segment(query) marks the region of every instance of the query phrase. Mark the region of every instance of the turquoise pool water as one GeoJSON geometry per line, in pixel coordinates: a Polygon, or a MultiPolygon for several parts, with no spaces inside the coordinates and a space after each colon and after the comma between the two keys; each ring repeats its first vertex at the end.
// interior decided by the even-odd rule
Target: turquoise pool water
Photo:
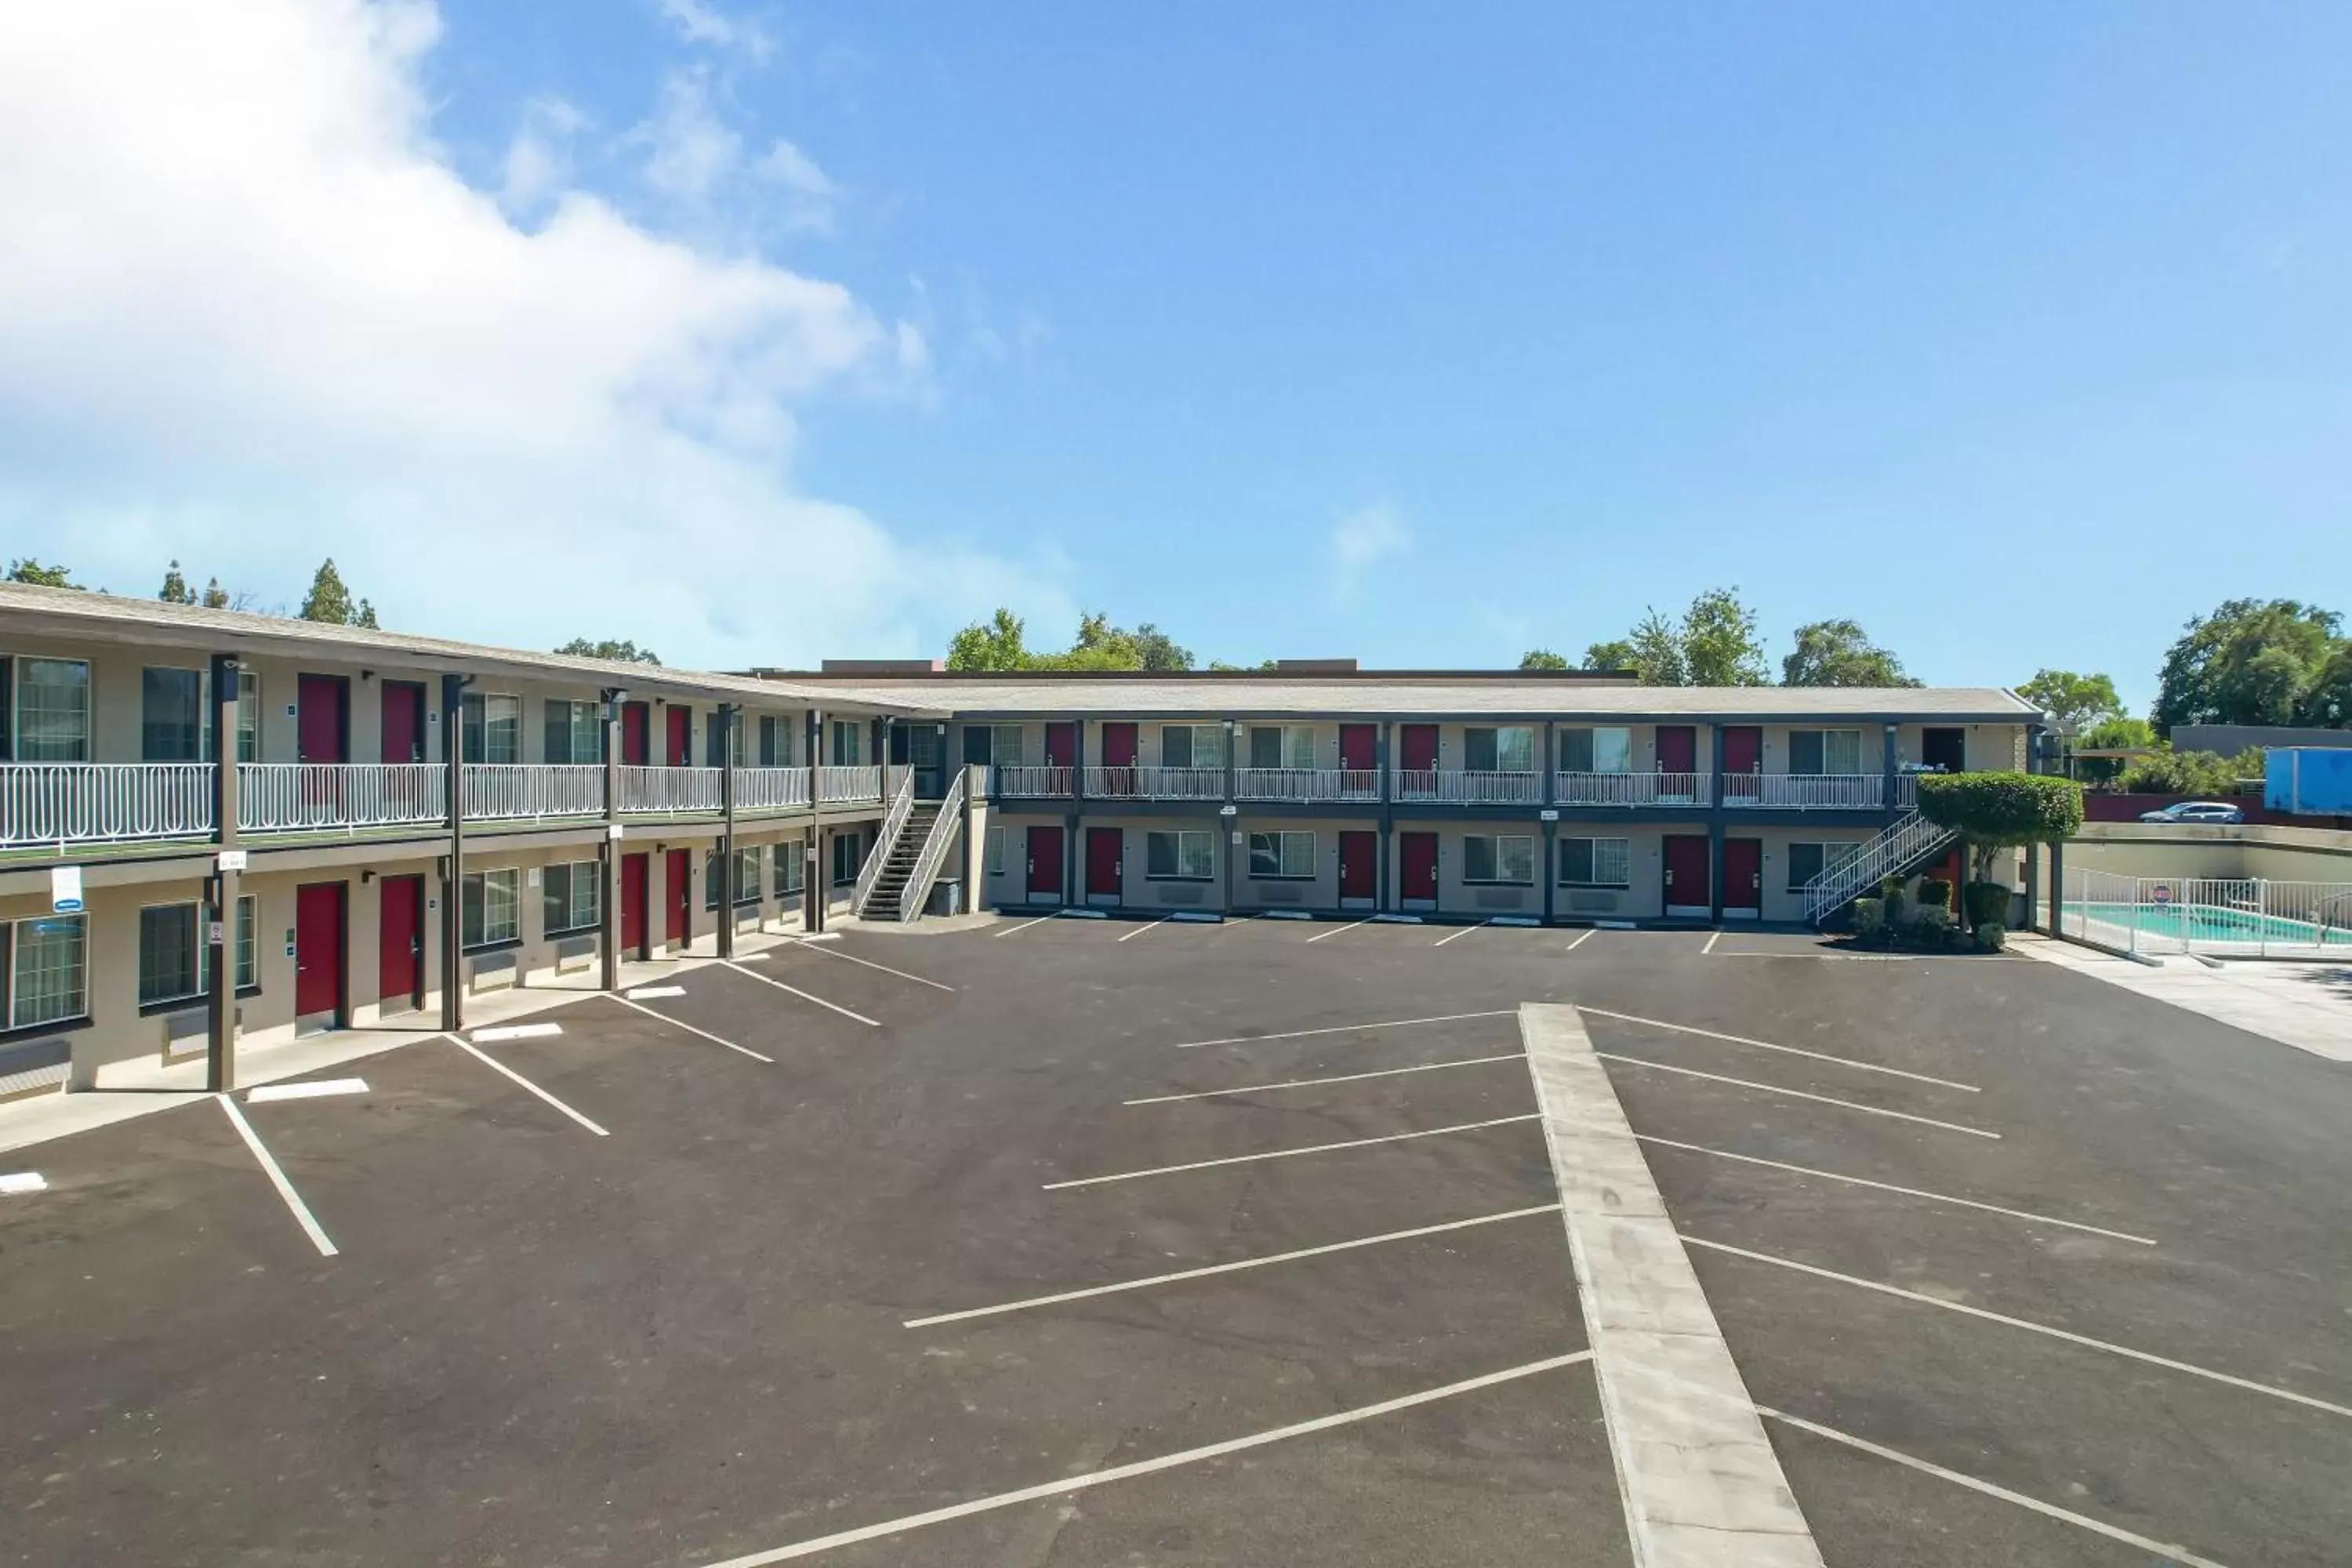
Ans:
{"type": "Polygon", "coordinates": [[[2158,905],[2092,902],[2084,907],[2089,919],[2117,927],[2136,926],[2143,932],[2169,939],[2254,943],[2265,942],[2294,945],[2342,947],[2352,951],[2352,930],[2334,926],[2323,931],[2313,923],[2210,905],[2158,905]]]}

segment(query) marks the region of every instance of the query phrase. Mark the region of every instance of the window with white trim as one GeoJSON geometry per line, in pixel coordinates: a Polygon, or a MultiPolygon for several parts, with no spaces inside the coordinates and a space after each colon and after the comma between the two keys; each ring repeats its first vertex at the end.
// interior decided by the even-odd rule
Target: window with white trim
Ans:
{"type": "MultiPolygon", "coordinates": [[[[194,901],[142,907],[139,914],[139,1002],[142,1007],[204,996],[209,989],[210,950],[204,922],[205,906],[194,901]]],[[[255,989],[257,970],[254,945],[257,921],[255,897],[247,894],[237,900],[234,927],[234,985],[240,991],[255,989]]]]}
{"type": "Polygon", "coordinates": [[[260,726],[261,708],[260,679],[258,672],[241,668],[238,674],[238,689],[236,730],[236,760],[241,763],[257,763],[260,759],[260,726]]]}
{"type": "Polygon", "coordinates": [[[471,763],[511,764],[520,763],[520,700],[516,696],[492,693],[467,693],[461,700],[461,762],[471,763]]]}
{"type": "Polygon", "coordinates": [[[19,762],[86,762],[90,760],[90,668],[88,661],[19,656],[10,661],[8,733],[11,758],[19,762]]]}
{"type": "Polygon", "coordinates": [[[17,921],[2,928],[7,935],[6,1005],[9,1028],[27,1028],[79,1019],[86,1015],[88,973],[86,918],[81,915],[47,914],[17,921]]]}
{"type": "Polygon", "coordinates": [[[1316,835],[1311,831],[1286,830],[1251,833],[1248,839],[1250,875],[1255,879],[1309,879],[1316,874],[1316,835]]]}
{"type": "Polygon", "coordinates": [[[1632,772],[1633,743],[1630,727],[1576,727],[1559,731],[1559,771],[1569,773],[1622,773],[1632,772]]]}
{"type": "Polygon", "coordinates": [[[208,671],[198,668],[148,667],[142,669],[142,760],[152,763],[205,761],[210,728],[207,719],[208,671]]]}
{"type": "Polygon", "coordinates": [[[993,877],[1003,875],[1005,869],[1006,829],[1001,826],[987,828],[984,837],[984,874],[993,877]]]}
{"type": "Polygon", "coordinates": [[[862,721],[836,720],[831,721],[831,764],[838,766],[856,766],[864,764],[865,736],[866,725],[862,721]]]}
{"type": "Polygon", "coordinates": [[[1224,733],[1222,724],[1164,724],[1160,727],[1161,767],[1222,769],[1224,765],[1224,733]]]}
{"type": "Polygon", "coordinates": [[[1146,833],[1146,879],[1156,880],[1210,880],[1213,876],[1213,834],[1204,830],[1156,830],[1146,833]]]}
{"type": "Polygon", "coordinates": [[[1464,837],[1464,878],[1465,883],[1532,885],[1534,881],[1534,839],[1532,836],[1468,834],[1464,837]]]}
{"type": "Polygon", "coordinates": [[[564,935],[597,927],[601,918],[602,865],[593,860],[548,865],[542,874],[543,932],[549,936],[564,935]]]}
{"type": "Polygon", "coordinates": [[[806,846],[803,840],[794,839],[777,843],[772,862],[775,880],[774,894],[780,898],[800,894],[804,887],[806,846]]]}
{"type": "Polygon", "coordinates": [[[1631,839],[1621,837],[1561,837],[1558,842],[1558,881],[1560,886],[1608,888],[1630,887],[1631,839]]]}
{"type": "Polygon", "coordinates": [[[1465,769],[1474,772],[1527,773],[1535,771],[1534,729],[1525,726],[1471,727],[1465,730],[1465,769]]]}
{"type": "Polygon", "coordinates": [[[461,943],[468,949],[514,942],[520,939],[519,921],[520,872],[514,867],[467,873],[461,883],[461,943]]]}
{"type": "Polygon", "coordinates": [[[1790,733],[1789,773],[1803,775],[1854,774],[1862,773],[1860,730],[1792,730],[1790,733]]]}
{"type": "Polygon", "coordinates": [[[1862,851],[1862,845],[1853,841],[1791,842],[1787,848],[1787,891],[1801,892],[1807,885],[1821,876],[1838,869],[1853,860],[1862,851]]]}
{"type": "Polygon", "coordinates": [[[1317,727],[1310,725],[1252,725],[1248,731],[1249,766],[1254,769],[1278,769],[1307,770],[1318,767],[1317,727]]]}
{"type": "Polygon", "coordinates": [[[856,884],[861,870],[865,853],[862,835],[857,829],[836,833],[833,839],[831,873],[834,886],[847,886],[856,884]]]}
{"type": "Polygon", "coordinates": [[[544,761],[551,764],[595,764],[604,762],[604,728],[601,702],[581,700],[550,700],[545,703],[544,761]]]}

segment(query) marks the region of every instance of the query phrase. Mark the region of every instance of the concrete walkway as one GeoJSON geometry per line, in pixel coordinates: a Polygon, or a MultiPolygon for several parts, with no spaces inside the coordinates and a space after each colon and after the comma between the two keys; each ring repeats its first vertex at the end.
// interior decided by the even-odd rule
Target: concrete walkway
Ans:
{"type": "Polygon", "coordinates": [[[2013,950],[2335,1061],[2352,1062],[2352,963],[2229,961],[2213,968],[2184,955],[2137,962],[2032,934],[2012,936],[2013,950]]]}

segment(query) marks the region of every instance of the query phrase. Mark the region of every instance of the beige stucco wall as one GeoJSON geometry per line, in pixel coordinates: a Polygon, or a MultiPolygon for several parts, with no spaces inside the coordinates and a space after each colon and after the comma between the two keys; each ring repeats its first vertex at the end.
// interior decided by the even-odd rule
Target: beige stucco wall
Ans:
{"type": "Polygon", "coordinates": [[[2131,824],[2091,824],[2063,848],[2067,867],[2145,877],[2259,879],[2352,884],[2352,834],[2302,829],[2264,827],[2190,829],[2131,824]]]}

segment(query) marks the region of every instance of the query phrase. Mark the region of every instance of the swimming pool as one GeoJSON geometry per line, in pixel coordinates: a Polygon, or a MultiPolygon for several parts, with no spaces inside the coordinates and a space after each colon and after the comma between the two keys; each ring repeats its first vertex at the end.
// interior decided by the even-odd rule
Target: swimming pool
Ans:
{"type": "Polygon", "coordinates": [[[2352,929],[2206,903],[2134,903],[2090,901],[2080,908],[2089,921],[2182,943],[2342,949],[2352,954],[2352,929]]]}

